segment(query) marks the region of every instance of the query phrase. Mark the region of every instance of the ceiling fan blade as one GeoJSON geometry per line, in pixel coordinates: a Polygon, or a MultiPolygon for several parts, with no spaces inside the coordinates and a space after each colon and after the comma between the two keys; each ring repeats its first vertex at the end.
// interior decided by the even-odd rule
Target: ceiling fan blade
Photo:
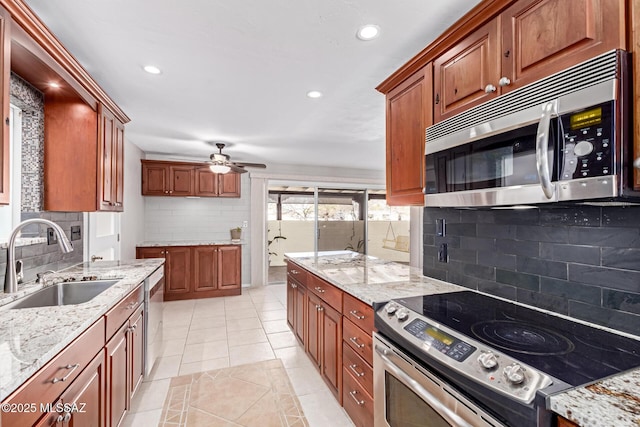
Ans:
{"type": "Polygon", "coordinates": [[[266,168],[266,165],[264,164],[257,163],[239,162],[235,162],[233,163],[237,166],[244,167],[266,168]]]}
{"type": "Polygon", "coordinates": [[[242,167],[235,164],[232,164],[230,163],[226,165],[229,166],[231,170],[232,171],[238,173],[246,173],[249,172],[242,167]]]}

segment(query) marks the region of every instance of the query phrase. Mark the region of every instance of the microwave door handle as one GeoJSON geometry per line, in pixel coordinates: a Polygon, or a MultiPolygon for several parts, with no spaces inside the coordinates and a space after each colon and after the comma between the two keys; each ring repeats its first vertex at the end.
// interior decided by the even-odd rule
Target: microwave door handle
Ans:
{"type": "Polygon", "coordinates": [[[551,174],[548,161],[548,148],[550,129],[550,124],[551,116],[556,108],[556,101],[547,102],[543,107],[543,113],[537,128],[536,143],[536,164],[540,183],[543,191],[548,200],[554,196],[555,188],[551,181],[551,174]]]}
{"type": "Polygon", "coordinates": [[[379,346],[375,346],[375,350],[378,354],[385,364],[385,369],[388,369],[395,376],[407,385],[415,393],[437,412],[449,421],[460,427],[474,427],[463,419],[440,401],[432,394],[395,364],[388,356],[394,354],[390,351],[379,346]]]}

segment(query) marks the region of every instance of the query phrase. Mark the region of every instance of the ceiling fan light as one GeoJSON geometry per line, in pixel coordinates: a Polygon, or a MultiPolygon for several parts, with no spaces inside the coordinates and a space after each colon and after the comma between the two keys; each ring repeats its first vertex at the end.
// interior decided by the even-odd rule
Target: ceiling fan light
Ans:
{"type": "Polygon", "coordinates": [[[212,172],[217,173],[223,174],[228,173],[231,169],[230,167],[226,165],[217,164],[213,164],[209,166],[209,167],[212,172]]]}

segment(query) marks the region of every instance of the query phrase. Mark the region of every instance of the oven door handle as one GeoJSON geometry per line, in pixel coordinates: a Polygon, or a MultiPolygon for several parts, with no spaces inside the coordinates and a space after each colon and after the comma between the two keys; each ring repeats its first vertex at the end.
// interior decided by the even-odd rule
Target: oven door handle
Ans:
{"type": "Polygon", "coordinates": [[[394,375],[408,386],[431,407],[450,423],[459,427],[474,427],[457,414],[448,408],[432,394],[395,364],[389,357],[393,355],[392,351],[386,349],[376,345],[375,350],[384,362],[387,369],[394,375]]]}
{"type": "Polygon", "coordinates": [[[555,192],[555,188],[551,181],[551,173],[548,161],[548,149],[550,130],[550,122],[552,114],[557,110],[557,99],[546,103],[543,107],[543,112],[537,128],[536,141],[536,163],[539,179],[543,192],[547,199],[552,199],[555,192]]]}

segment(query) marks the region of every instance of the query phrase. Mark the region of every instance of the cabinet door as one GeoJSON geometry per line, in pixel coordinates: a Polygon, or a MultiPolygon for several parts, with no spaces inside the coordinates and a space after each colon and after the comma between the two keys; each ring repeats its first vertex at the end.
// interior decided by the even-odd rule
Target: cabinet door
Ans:
{"type": "Polygon", "coordinates": [[[105,354],[102,350],[65,392],[62,396],[61,400],[65,407],[69,408],[70,412],[65,412],[64,416],[70,417],[69,422],[62,424],[66,427],[99,427],[104,426],[106,421],[105,412],[106,406],[105,383],[106,378],[105,371],[105,354]]]}
{"type": "Polygon", "coordinates": [[[167,247],[165,250],[166,261],[165,266],[165,298],[170,299],[172,295],[188,293],[190,291],[191,271],[191,247],[167,247]]]}
{"type": "Polygon", "coordinates": [[[306,339],[305,333],[306,329],[307,305],[307,298],[306,294],[307,292],[305,287],[298,284],[295,294],[295,333],[299,340],[304,343],[306,339]]]}
{"type": "Polygon", "coordinates": [[[307,333],[305,343],[305,348],[308,354],[314,363],[319,368],[321,365],[321,342],[322,320],[322,315],[320,310],[322,307],[322,301],[311,292],[307,292],[307,320],[306,324],[307,328],[307,333]]]}
{"type": "Polygon", "coordinates": [[[195,246],[193,250],[194,276],[193,280],[195,292],[202,291],[208,291],[215,290],[216,288],[218,276],[217,267],[218,263],[217,256],[217,246],[195,246]]]}
{"type": "Polygon", "coordinates": [[[123,205],[124,189],[124,125],[116,119],[114,122],[114,140],[115,162],[114,175],[112,181],[115,185],[115,197],[116,211],[123,211],[124,209],[123,205]]]}
{"type": "Polygon", "coordinates": [[[494,98],[499,94],[500,62],[500,51],[497,19],[493,19],[436,59],[434,63],[434,122],[438,122],[478,104],[494,98]]]}
{"type": "Polygon", "coordinates": [[[143,339],[144,333],[144,314],[145,316],[142,305],[132,316],[129,322],[131,328],[128,330],[129,348],[129,357],[130,375],[129,382],[130,386],[129,390],[130,396],[134,395],[142,381],[144,373],[143,368],[143,351],[144,343],[143,339]]]}
{"type": "Polygon", "coordinates": [[[295,331],[296,319],[296,287],[299,285],[292,280],[293,279],[288,278],[287,283],[287,322],[290,327],[292,331],[295,331]]]}
{"type": "Polygon", "coordinates": [[[9,159],[10,154],[9,149],[9,127],[8,123],[9,117],[9,92],[11,61],[9,43],[4,43],[8,36],[7,20],[4,16],[9,16],[8,12],[0,8],[0,39],[2,42],[0,44],[0,87],[2,91],[0,98],[0,118],[2,124],[0,130],[0,205],[9,204],[10,200],[10,182],[9,159]]]}
{"type": "Polygon", "coordinates": [[[511,81],[503,90],[512,90],[616,48],[625,48],[625,23],[624,14],[625,6],[623,0],[522,0],[515,3],[501,14],[502,26],[502,74],[511,81]]]}
{"type": "Polygon", "coordinates": [[[118,426],[122,419],[126,410],[129,406],[128,367],[128,336],[127,331],[129,327],[128,321],[121,328],[106,345],[107,403],[107,426],[114,427],[118,426]]]}
{"type": "Polygon", "coordinates": [[[237,173],[231,172],[224,174],[218,174],[219,179],[218,186],[218,197],[241,197],[241,175],[237,173]]]}
{"type": "MultiPolygon", "coordinates": [[[[640,0],[632,0],[629,4],[630,37],[630,41],[629,48],[632,52],[631,59],[634,78],[632,79],[633,93],[633,101],[635,106],[640,105],[640,73],[640,0]]],[[[633,120],[633,157],[638,163],[638,167],[634,171],[633,186],[634,190],[640,190],[640,120],[633,120]]]]}
{"type": "Polygon", "coordinates": [[[195,168],[195,195],[203,197],[214,197],[218,195],[218,175],[214,173],[207,167],[195,168]]]}
{"type": "Polygon", "coordinates": [[[387,204],[392,205],[423,205],[424,169],[425,128],[432,124],[432,68],[430,63],[387,94],[386,107],[387,126],[386,145],[386,168],[387,204]]]}
{"type": "Polygon", "coordinates": [[[99,121],[98,150],[99,161],[98,170],[98,182],[99,186],[98,197],[98,205],[100,210],[105,211],[122,211],[123,185],[124,127],[107,108],[104,108],[101,103],[98,108],[99,121]]]}
{"type": "Polygon", "coordinates": [[[238,289],[241,285],[241,246],[218,246],[218,289],[238,289]]]}
{"type": "Polygon", "coordinates": [[[337,399],[341,402],[342,396],[341,390],[342,368],[342,315],[338,312],[327,305],[323,303],[322,318],[321,352],[322,356],[321,370],[323,376],[331,386],[330,389],[334,394],[337,399]]]}
{"type": "Polygon", "coordinates": [[[169,167],[165,164],[149,163],[142,161],[142,195],[159,196],[167,195],[169,190],[168,180],[169,176],[169,167]]]}
{"type": "Polygon", "coordinates": [[[174,196],[190,196],[195,194],[194,187],[194,168],[191,166],[169,166],[169,180],[170,186],[168,194],[174,196]]]}

